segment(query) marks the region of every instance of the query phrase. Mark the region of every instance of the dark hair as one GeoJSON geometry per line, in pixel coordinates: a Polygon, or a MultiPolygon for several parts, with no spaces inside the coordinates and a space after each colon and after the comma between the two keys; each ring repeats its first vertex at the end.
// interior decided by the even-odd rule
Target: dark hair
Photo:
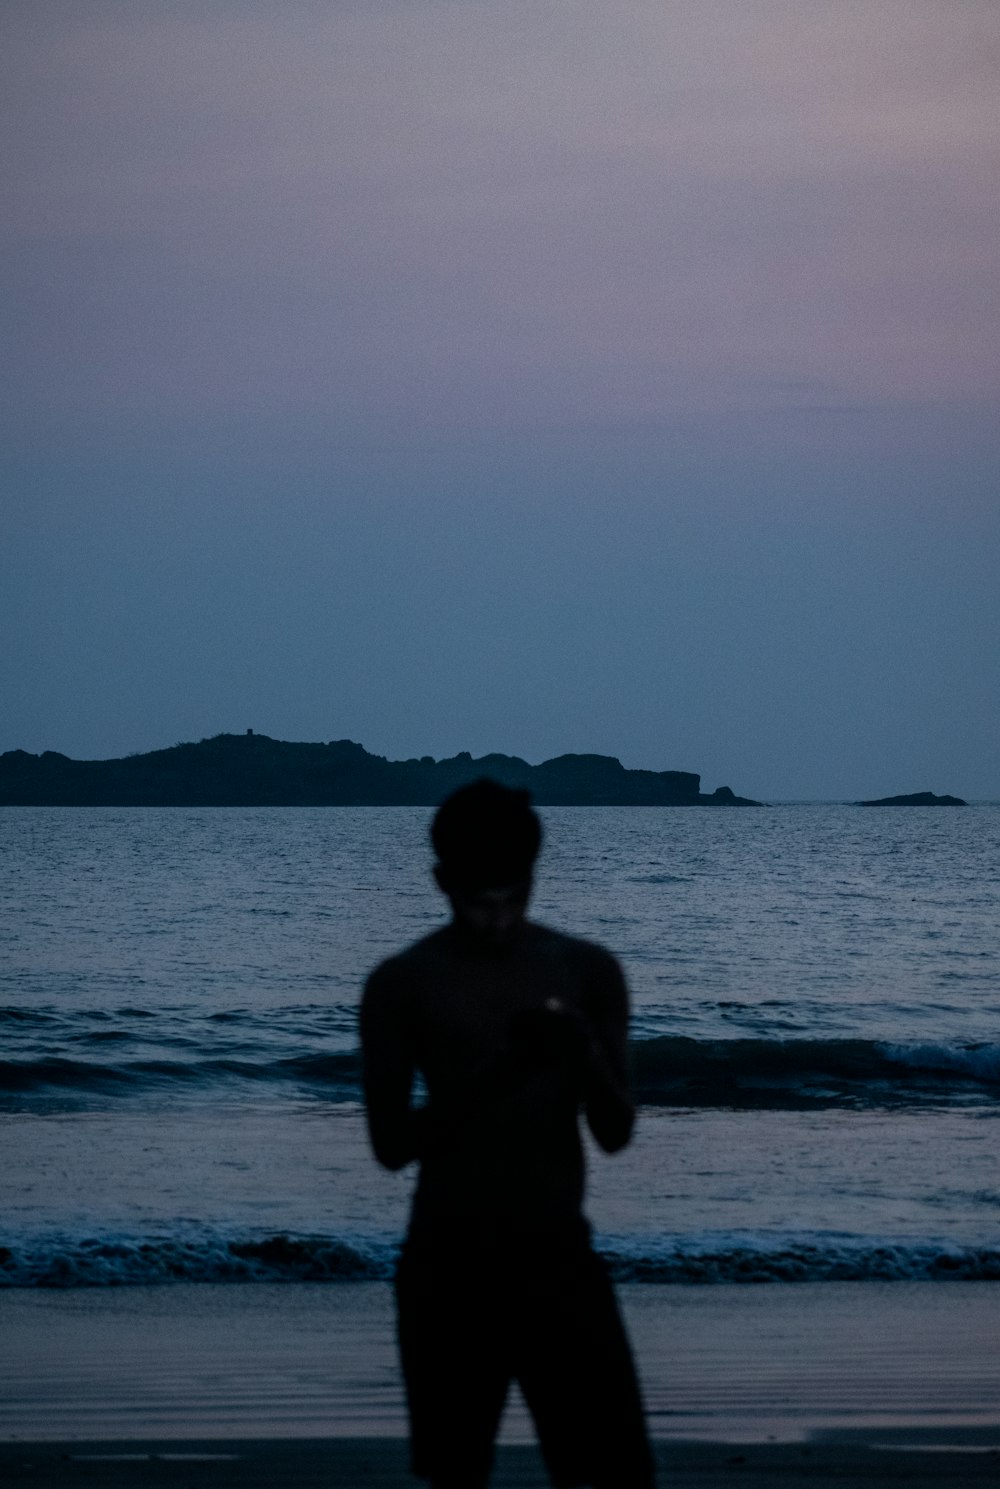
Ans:
{"type": "Polygon", "coordinates": [[[527,790],[509,788],[484,777],[453,792],[438,808],[431,827],[431,838],[440,866],[449,879],[472,886],[492,887],[517,883],[529,877],[541,844],[542,832],[540,820],[531,805],[527,790]]]}

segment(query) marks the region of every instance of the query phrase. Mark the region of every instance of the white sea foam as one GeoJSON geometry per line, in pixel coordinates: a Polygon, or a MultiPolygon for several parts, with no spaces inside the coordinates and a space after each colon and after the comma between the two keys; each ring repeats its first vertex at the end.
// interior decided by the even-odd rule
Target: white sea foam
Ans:
{"type": "MultiPolygon", "coordinates": [[[[29,1240],[0,1249],[0,1286],[64,1288],[191,1283],[351,1282],[384,1279],[392,1275],[397,1249],[392,1241],[283,1233],[249,1236],[186,1232],[178,1236],[65,1235],[29,1240]]],[[[664,1238],[658,1241],[603,1237],[596,1244],[618,1281],[661,1284],[778,1283],[845,1281],[1000,1281],[1000,1247],[957,1246],[943,1240],[799,1233],[779,1235],[741,1233],[664,1238]]]]}
{"type": "Polygon", "coordinates": [[[984,1085],[1000,1086],[1000,1043],[976,1042],[964,1045],[925,1043],[911,1045],[888,1043],[878,1046],[889,1061],[904,1068],[924,1073],[957,1075],[961,1080],[978,1082],[984,1085]]]}

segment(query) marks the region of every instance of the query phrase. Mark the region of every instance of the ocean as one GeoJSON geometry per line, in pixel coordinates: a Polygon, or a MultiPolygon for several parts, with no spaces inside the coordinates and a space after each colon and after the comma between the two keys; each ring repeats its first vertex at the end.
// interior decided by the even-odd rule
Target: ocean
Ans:
{"type": "MultiPolygon", "coordinates": [[[[322,1317],[348,1308],[383,1389],[393,1380],[387,1282],[405,1220],[413,1175],[381,1173],[368,1152],[359,1097],[356,1018],[362,980],[376,961],[441,923],[445,908],[431,880],[424,808],[138,809],[6,808],[0,815],[0,1125],[3,1159],[0,1235],[0,1313],[36,1374],[32,1408],[0,1409],[0,1431],[19,1431],[53,1385],[51,1354],[59,1328],[83,1337],[126,1315],[145,1340],[151,1319],[215,1316],[322,1317]]],[[[656,1299],[669,1298],[673,1316],[723,1317],[730,1333],[767,1303],[770,1318],[800,1297],[845,1299],[839,1318],[864,1318],[867,1299],[936,1318],[940,1348],[947,1318],[997,1316],[1000,1274],[1000,806],[888,809],[792,804],[760,809],[548,808],[533,918],[604,943],[623,960],[633,997],[632,1054],[640,1113],[634,1144],[612,1159],[591,1151],[588,1215],[626,1298],[640,1352],[657,1353],[656,1299]]],[[[354,1374],[341,1392],[341,1419],[380,1412],[354,1374]]],[[[398,1392],[384,1411],[398,1424],[398,1392]]]]}

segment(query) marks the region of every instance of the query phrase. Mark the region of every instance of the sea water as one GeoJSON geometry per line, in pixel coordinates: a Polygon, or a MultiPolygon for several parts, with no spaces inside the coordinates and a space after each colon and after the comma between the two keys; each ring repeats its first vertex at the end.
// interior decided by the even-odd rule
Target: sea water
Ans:
{"type": "MultiPolygon", "coordinates": [[[[589,1210],[599,1243],[620,1278],[641,1282],[970,1281],[1000,1279],[1000,807],[876,809],[789,804],[765,809],[545,808],[546,841],[532,913],[542,922],[604,942],[624,961],[633,996],[632,1055],[641,1116],[631,1149],[611,1160],[591,1153],[589,1210]]],[[[111,1284],[342,1282],[390,1276],[413,1175],[380,1173],[369,1154],[359,1098],[356,1019],[362,980],[376,961],[443,922],[444,907],[430,877],[426,810],[405,808],[159,810],[8,808],[0,812],[0,1142],[3,1154],[0,1286],[72,1288],[111,1284]]]]}

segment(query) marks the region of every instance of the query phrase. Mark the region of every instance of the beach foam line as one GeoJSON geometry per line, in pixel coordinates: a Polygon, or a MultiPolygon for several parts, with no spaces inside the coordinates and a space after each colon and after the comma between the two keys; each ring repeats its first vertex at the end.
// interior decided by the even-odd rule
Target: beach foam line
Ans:
{"type": "Polygon", "coordinates": [[[607,1239],[600,1247],[615,1279],[620,1282],[671,1283],[706,1285],[731,1283],[898,1282],[1000,1281],[1000,1247],[961,1246],[933,1240],[839,1236],[764,1236],[724,1238],[714,1236],[678,1239],[656,1247],[607,1239]]]}
{"type": "Polygon", "coordinates": [[[181,1282],[240,1283],[285,1281],[334,1282],[384,1279],[392,1274],[397,1249],[392,1245],[363,1244],[331,1237],[276,1235],[262,1237],[229,1237],[206,1234],[197,1236],[145,1237],[86,1235],[78,1237],[61,1236],[0,1246],[0,1287],[41,1287],[62,1288],[164,1284],[181,1282]]]}
{"type": "MultiPolygon", "coordinates": [[[[109,1235],[52,1236],[0,1244],[0,1288],[72,1288],[197,1283],[234,1284],[314,1282],[331,1283],[384,1280],[392,1276],[398,1251],[395,1241],[309,1235],[229,1236],[208,1232],[164,1237],[109,1235]]],[[[691,1285],[868,1281],[971,1282],[1000,1280],[1000,1246],[960,1246],[936,1240],[800,1234],[710,1235],[641,1241],[604,1237],[596,1242],[616,1281],[691,1285]]]]}
{"type": "Polygon", "coordinates": [[[173,1452],[165,1451],[134,1452],[116,1451],[105,1451],[98,1453],[72,1453],[66,1455],[69,1461],[85,1463],[162,1462],[200,1463],[205,1462],[226,1462],[237,1461],[243,1454],[200,1451],[173,1452]]]}

